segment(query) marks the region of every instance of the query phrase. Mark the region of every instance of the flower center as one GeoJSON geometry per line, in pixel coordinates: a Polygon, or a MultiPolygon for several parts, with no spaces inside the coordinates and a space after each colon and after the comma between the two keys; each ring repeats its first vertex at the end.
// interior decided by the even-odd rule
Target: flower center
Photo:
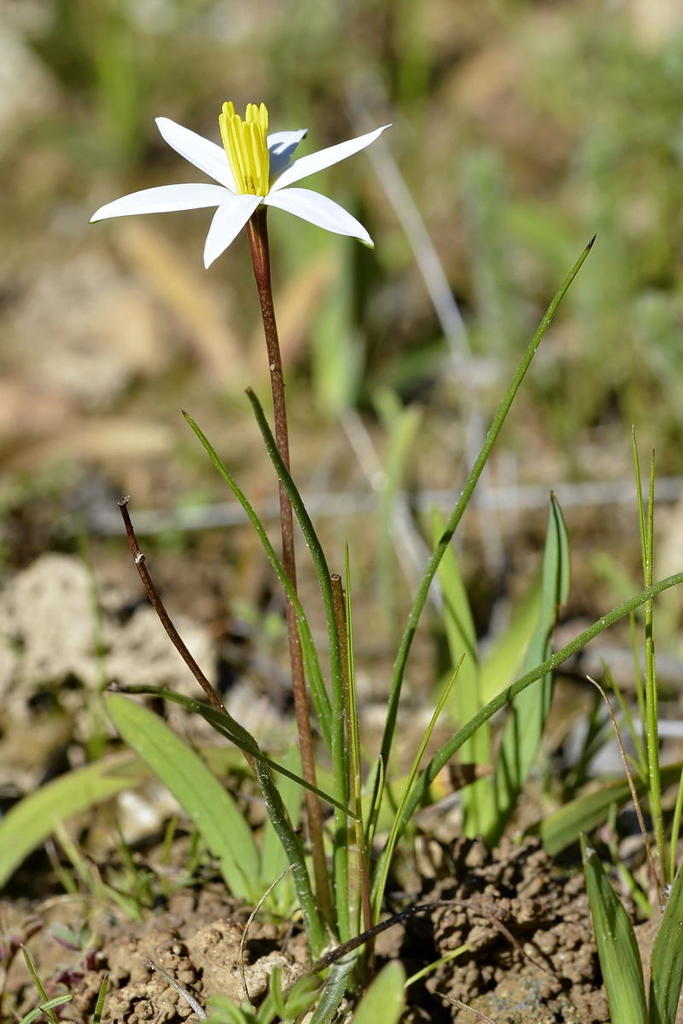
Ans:
{"type": "Polygon", "coordinates": [[[222,111],[219,117],[219,127],[224,148],[235,179],[236,186],[239,193],[264,196],[268,193],[270,166],[270,158],[267,144],[268,124],[268,110],[263,102],[258,106],[253,103],[247,104],[244,120],[235,112],[234,104],[230,101],[223,104],[222,111]]]}

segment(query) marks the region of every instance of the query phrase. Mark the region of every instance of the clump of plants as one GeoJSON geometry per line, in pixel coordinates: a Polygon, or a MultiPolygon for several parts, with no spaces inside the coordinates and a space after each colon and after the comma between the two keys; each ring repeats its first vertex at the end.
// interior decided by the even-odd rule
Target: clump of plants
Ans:
{"type": "MultiPolygon", "coordinates": [[[[215,209],[204,247],[204,266],[212,265],[244,227],[247,233],[265,337],[272,392],[273,424],[253,390],[246,392],[279,488],[281,543],[277,550],[256,510],[196,418],[185,411],[186,422],[251,523],[286,598],[289,653],[298,745],[294,757],[276,761],[230,713],[179,635],[154,584],[125,499],[119,505],[134,561],[150,600],[170,638],[204,693],[193,700],[165,689],[134,687],[103,697],[109,716],[125,742],[176,797],[217,862],[229,892],[250,904],[285,915],[300,911],[310,957],[310,970],[288,991],[277,973],[261,1006],[236,1005],[220,999],[192,1011],[215,1024],[267,1024],[310,1016],[311,1024],[346,1018],[358,1023],[398,1020],[404,1006],[405,971],[395,962],[374,977],[374,938],[393,922],[384,901],[394,860],[441,770],[459,756],[465,771],[461,795],[464,832],[495,845],[506,827],[539,749],[551,703],[554,670],[617,621],[644,609],[646,666],[640,699],[646,743],[639,744],[637,774],[647,791],[654,827],[653,869],[665,909],[652,958],[648,999],[632,928],[597,859],[584,840],[585,867],[599,953],[614,1022],[674,1022],[683,975],[683,904],[674,855],[678,825],[667,839],[661,796],[652,602],[659,593],[683,582],[683,572],[655,583],[652,572],[654,495],[640,502],[645,587],[604,615],[559,650],[552,651],[553,628],[569,592],[569,545],[560,505],[551,495],[540,579],[530,599],[531,614],[515,619],[505,662],[478,653],[471,611],[452,541],[536,352],[593,245],[591,240],[568,272],[517,364],[455,505],[447,517],[434,516],[431,549],[400,638],[387,691],[383,735],[377,750],[362,749],[354,663],[353,552],[347,552],[343,566],[331,565],[297,485],[290,450],[284,379],[273,299],[267,217],[271,208],[284,210],[335,233],[373,244],[363,225],[329,198],[298,185],[301,180],[375,143],[387,126],[296,160],[305,131],[270,131],[266,105],[249,104],[243,118],[226,102],[219,116],[222,147],[163,117],[156,122],[168,144],[215,182],[159,186],[118,199],[99,209],[92,219],[202,208],[215,209]],[[395,747],[401,728],[402,697],[412,645],[432,588],[440,587],[442,618],[453,668],[404,777],[397,777],[395,747]],[[261,792],[268,820],[259,844],[236,803],[202,759],[155,714],[129,696],[149,693],[203,717],[217,733],[240,751],[261,792]],[[294,543],[296,526],[301,531],[317,577],[327,630],[327,650],[319,651],[298,592],[294,543]],[[428,759],[424,753],[443,714],[458,726],[428,759]],[[492,734],[491,719],[503,712],[499,737],[492,734]],[[482,776],[471,766],[491,766],[490,774],[482,776]]],[[[129,778],[93,764],[51,784],[13,809],[1,825],[0,877],[6,878],[23,854],[63,818],[129,785],[129,778]]],[[[574,804],[562,819],[545,823],[545,840],[560,847],[594,825],[609,804],[627,798],[629,786],[619,797],[574,804]]],[[[42,1000],[42,1011],[53,1016],[57,1000],[42,1000]]]]}

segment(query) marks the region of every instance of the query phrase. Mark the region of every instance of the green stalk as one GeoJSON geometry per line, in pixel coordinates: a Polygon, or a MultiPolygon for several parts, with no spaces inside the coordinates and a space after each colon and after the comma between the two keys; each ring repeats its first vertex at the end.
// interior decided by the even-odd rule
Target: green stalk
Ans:
{"type": "MultiPolygon", "coordinates": [[[[310,552],[319,581],[327,621],[332,698],[331,756],[337,796],[341,804],[348,805],[348,753],[345,740],[344,699],[344,679],[333,591],[329,569],[323,549],[305,505],[279,450],[258,398],[250,388],[246,390],[269,456],[277,472],[281,485],[293,508],[310,552]]],[[[341,925],[348,919],[347,894],[348,881],[347,814],[335,807],[334,867],[335,885],[335,899],[341,925]]],[[[340,933],[341,940],[345,942],[345,936],[340,933]]]]}
{"type": "Polygon", "coordinates": [[[323,736],[329,748],[331,738],[331,709],[328,695],[324,687],[320,665],[307,618],[305,612],[280,559],[277,555],[262,523],[251,504],[199,426],[190,414],[183,410],[183,415],[204,448],[212,462],[242,507],[259,538],[267,558],[287,596],[294,606],[304,651],[308,655],[309,681],[311,691],[323,736]]]}
{"type": "Polygon", "coordinates": [[[420,618],[424,608],[429,590],[442,558],[468,505],[481,474],[535,353],[561,302],[591,250],[595,236],[584,249],[550,304],[514,373],[512,380],[503,398],[467,480],[458,502],[435,549],[430,558],[419,586],[401,639],[393,669],[391,687],[381,751],[381,757],[386,773],[395,733],[397,714],[407,661],[420,618]]]}
{"type": "MultiPolygon", "coordinates": [[[[361,745],[354,659],[354,647],[351,590],[351,575],[348,545],[345,550],[344,585],[346,600],[345,618],[347,633],[348,674],[349,684],[349,707],[350,787],[351,806],[356,816],[354,823],[360,885],[360,900],[362,912],[362,929],[367,930],[372,927],[372,915],[368,864],[369,860],[365,826],[363,819],[362,794],[361,745]]],[[[359,929],[361,922],[352,918],[353,927],[359,929]]],[[[366,948],[366,953],[369,959],[372,948],[371,941],[366,948]]]]}
{"type": "Polygon", "coordinates": [[[379,863],[372,894],[373,902],[373,923],[379,919],[383,894],[393,853],[402,829],[403,812],[406,806],[425,751],[442,711],[450,697],[465,657],[463,654],[441,695],[418,747],[395,814],[390,832],[379,863]]]}
{"type": "Polygon", "coordinates": [[[281,843],[292,869],[292,875],[305,923],[306,933],[313,956],[320,954],[327,943],[328,938],[312,888],[300,839],[291,826],[279,792],[273,781],[269,767],[259,760],[254,760],[254,770],[262,791],[268,817],[281,843]]]}
{"type": "MultiPolygon", "coordinates": [[[[335,834],[335,845],[343,848],[345,852],[343,860],[339,865],[340,873],[335,870],[335,883],[338,896],[337,903],[337,921],[339,933],[344,942],[350,935],[353,927],[354,933],[358,930],[356,925],[360,886],[360,874],[358,868],[358,858],[351,857],[349,824],[347,819],[338,824],[335,834]]],[[[348,640],[345,596],[341,577],[336,572],[330,579],[337,630],[343,685],[343,712],[345,749],[350,752],[351,747],[350,693],[348,650],[348,640]]],[[[351,793],[353,780],[351,757],[347,756],[347,792],[351,793]]]]}
{"type": "MultiPolygon", "coordinates": [[[[649,796],[660,877],[655,880],[660,892],[668,877],[668,862],[666,852],[666,840],[661,799],[661,785],[659,755],[658,710],[654,642],[654,611],[652,599],[645,602],[645,734],[646,738],[649,796]]],[[[651,586],[653,577],[654,521],[654,474],[655,464],[653,452],[650,464],[649,486],[647,510],[643,498],[640,471],[640,462],[634,430],[632,436],[638,505],[644,585],[651,586]]]]}
{"type": "Polygon", "coordinates": [[[683,811],[683,768],[679,780],[674,811],[671,829],[670,844],[669,878],[674,878],[676,871],[676,849],[677,851],[680,832],[681,818],[683,811]]]}

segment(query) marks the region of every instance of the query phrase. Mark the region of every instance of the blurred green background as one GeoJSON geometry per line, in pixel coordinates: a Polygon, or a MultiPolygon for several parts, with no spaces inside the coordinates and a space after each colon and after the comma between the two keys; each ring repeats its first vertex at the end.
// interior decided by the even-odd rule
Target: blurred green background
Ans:
{"type": "Polygon", "coordinates": [[[683,395],[681,216],[683,193],[683,6],[676,0],[498,0],[300,0],[244,4],[217,0],[5,0],[0,9],[0,217],[3,226],[0,433],[4,553],[10,564],[22,564],[67,528],[50,502],[105,518],[103,494],[132,491],[137,504],[163,510],[224,497],[178,413],[182,405],[199,419],[252,495],[271,495],[273,483],[241,390],[248,383],[268,395],[258,313],[244,236],[206,273],[200,259],[208,211],[87,224],[90,214],[104,202],[138,188],[202,177],[163,143],[153,122],[161,114],[218,140],[217,116],[223,100],[267,102],[272,129],[309,127],[302,154],[392,120],[386,142],[310,181],[358,215],[377,243],[374,252],[272,210],[274,271],[292,414],[294,461],[303,487],[335,495],[350,485],[373,486],[373,458],[395,453],[394,477],[419,489],[457,488],[477,437],[556,286],[594,231],[599,242],[537,359],[490,469],[491,480],[517,487],[515,531],[526,530],[519,485],[621,481],[630,478],[630,425],[635,422],[644,448],[657,447],[659,474],[679,474],[683,395]],[[408,404],[422,415],[408,430],[401,416],[408,404]],[[349,437],[361,422],[368,431],[349,454],[349,437]]]}

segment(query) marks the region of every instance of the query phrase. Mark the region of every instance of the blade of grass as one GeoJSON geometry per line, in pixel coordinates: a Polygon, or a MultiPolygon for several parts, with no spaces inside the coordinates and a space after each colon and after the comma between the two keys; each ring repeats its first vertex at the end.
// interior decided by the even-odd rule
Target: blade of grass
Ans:
{"type": "MultiPolygon", "coordinates": [[[[234,480],[194,421],[183,413],[218,469],[247,513],[288,595],[287,616],[298,734],[304,772],[311,791],[316,781],[316,769],[308,709],[310,692],[335,769],[335,780],[341,804],[346,804],[346,777],[338,778],[339,763],[344,761],[343,722],[339,697],[339,651],[335,648],[334,617],[325,600],[330,644],[329,655],[332,678],[332,708],[325,688],[316,650],[305,615],[297,596],[293,540],[292,508],[302,524],[302,509],[311,529],[302,528],[310,549],[313,538],[317,546],[313,564],[325,563],[324,555],[288,470],[288,447],[284,397],[280,372],[273,379],[273,397],[278,399],[280,409],[275,421],[279,439],[274,438],[257,400],[251,391],[247,391],[256,413],[268,453],[278,472],[284,564],[277,559],[261,523],[234,480]],[[292,619],[296,622],[299,644],[293,644],[292,619]],[[292,501],[292,490],[297,494],[298,503],[292,501]]],[[[319,909],[329,921],[333,917],[332,898],[324,847],[322,813],[318,803],[308,791],[305,795],[308,828],[319,909]]],[[[295,883],[302,899],[308,900],[303,870],[298,861],[298,843],[293,845],[283,817],[279,817],[276,827],[283,843],[295,859],[292,863],[295,883]]],[[[322,942],[322,926],[315,901],[311,895],[308,905],[309,941],[322,942]],[[314,928],[316,936],[314,940],[310,928],[314,928]]],[[[274,784],[268,792],[270,773],[260,760],[256,767],[266,798],[275,809],[281,802],[274,784]]],[[[343,865],[347,854],[344,842],[335,844],[335,864],[343,865]]],[[[324,597],[329,598],[330,580],[326,570],[320,570],[319,579],[324,597]]],[[[337,806],[335,812],[338,831],[344,833],[346,818],[337,806]]],[[[270,277],[265,274],[266,292],[270,302],[270,277]]],[[[280,359],[276,336],[272,339],[278,364],[280,359]]],[[[334,891],[339,895],[340,887],[334,886],[334,891]]],[[[261,224],[265,238],[265,220],[261,224]]],[[[254,243],[255,234],[250,234],[250,240],[254,243]]],[[[252,256],[257,252],[252,243],[252,256]]]]}
{"type": "Polygon", "coordinates": [[[348,814],[338,806],[348,804],[349,761],[345,734],[344,695],[344,669],[342,655],[342,642],[338,628],[331,577],[325,554],[305,505],[279,450],[258,398],[251,389],[247,389],[247,396],[250,402],[267,451],[282,486],[289,499],[311,555],[321,592],[327,625],[331,686],[331,703],[332,711],[330,751],[337,798],[340,804],[335,804],[334,885],[337,909],[340,926],[348,920],[347,892],[348,880],[348,844],[345,840],[348,826],[348,814]]]}
{"type": "Polygon", "coordinates": [[[199,830],[209,849],[219,860],[224,879],[233,895],[254,901],[259,896],[260,860],[251,830],[234,801],[195,753],[155,714],[144,707],[118,694],[109,694],[104,698],[107,712],[123,739],[145,762],[170,791],[199,830]]]}
{"type": "Polygon", "coordinates": [[[322,950],[326,944],[328,938],[319,907],[315,898],[308,873],[301,840],[289,821],[286,809],[272,778],[269,767],[260,760],[255,760],[256,776],[262,790],[267,814],[287,856],[304,920],[305,928],[312,955],[322,950]]]}
{"type": "MultiPolygon", "coordinates": [[[[360,899],[364,929],[370,929],[372,922],[368,863],[369,855],[369,848],[366,843],[366,831],[363,819],[362,798],[363,793],[361,755],[361,743],[354,657],[354,644],[352,610],[350,554],[348,544],[345,549],[344,576],[344,588],[346,604],[346,645],[348,664],[348,707],[350,760],[350,801],[356,817],[354,824],[357,865],[359,879],[360,899]]],[[[360,920],[351,915],[352,926],[358,930],[362,927],[360,920]]]]}
{"type": "Polygon", "coordinates": [[[22,946],[22,951],[26,965],[35,986],[40,996],[42,1009],[51,1024],[59,1024],[57,1017],[52,1008],[50,998],[38,973],[35,964],[31,955],[26,947],[22,946]]]}
{"type": "MultiPolygon", "coordinates": [[[[264,827],[261,855],[262,866],[261,873],[262,879],[265,884],[271,885],[274,880],[280,878],[287,867],[287,858],[272,824],[268,818],[264,827]]],[[[291,822],[295,828],[299,825],[301,816],[302,790],[296,781],[285,777],[276,784],[291,822]]],[[[279,885],[275,887],[269,898],[269,905],[276,912],[287,913],[287,908],[291,908],[293,895],[292,882],[289,877],[284,877],[279,885]]],[[[297,749],[292,747],[285,759],[286,765],[295,775],[295,769],[300,768],[300,758],[297,749]]]]}
{"type": "Polygon", "coordinates": [[[151,695],[180,705],[190,712],[200,715],[218,732],[240,749],[248,753],[255,759],[285,777],[295,782],[303,788],[309,789],[331,805],[336,807],[353,817],[353,812],[336,801],[333,797],[323,790],[310,784],[300,776],[264,754],[251,734],[226,712],[221,711],[205,703],[161,687],[151,686],[128,686],[118,688],[118,692],[133,695],[151,695]]]}
{"type": "MultiPolygon", "coordinates": [[[[605,820],[611,806],[622,806],[629,800],[631,795],[627,779],[622,779],[610,783],[593,792],[579,796],[544,818],[539,827],[539,832],[545,848],[549,854],[554,855],[579,839],[580,832],[590,832],[605,820]]],[[[677,781],[683,770],[683,764],[679,762],[662,768],[662,780],[665,785],[669,785],[677,781]]],[[[634,782],[638,796],[646,792],[646,781],[636,778],[634,782]]]]}
{"type": "Polygon", "coordinates": [[[669,894],[665,910],[656,935],[651,956],[651,968],[649,1018],[650,1024],[675,1024],[683,979],[683,872],[679,870],[669,894]]]}
{"type": "Polygon", "coordinates": [[[670,836],[670,854],[669,877],[674,878],[676,870],[675,858],[679,840],[680,832],[681,818],[683,811],[683,768],[679,778],[670,836]]]}
{"type": "Polygon", "coordinates": [[[648,1018],[641,959],[632,925],[624,908],[613,890],[597,854],[589,846],[583,834],[581,840],[583,862],[594,933],[609,1005],[612,1024],[646,1024],[648,1018]]]}
{"type": "MultiPolygon", "coordinates": [[[[496,764],[494,780],[495,798],[497,814],[492,828],[484,835],[489,846],[495,846],[515,805],[540,744],[552,697],[552,673],[548,672],[541,678],[539,687],[525,690],[512,700],[505,726],[496,764]]],[[[567,599],[569,591],[569,547],[565,524],[560,507],[555,497],[551,496],[543,563],[539,618],[522,666],[522,671],[528,670],[547,658],[550,652],[551,636],[560,607],[567,599]]]]}
{"type": "MultiPolygon", "coordinates": [[[[649,798],[658,858],[658,870],[661,877],[656,880],[661,893],[662,885],[668,881],[668,863],[666,853],[666,840],[661,799],[661,785],[659,759],[658,702],[656,679],[654,633],[654,607],[651,599],[645,603],[645,731],[649,786],[649,798]]],[[[632,433],[632,439],[643,570],[643,582],[646,587],[652,585],[654,556],[654,496],[655,462],[653,451],[650,465],[649,488],[647,507],[645,507],[641,485],[640,464],[635,428],[632,433]]]]}
{"type": "Polygon", "coordinates": [[[594,242],[594,237],[584,249],[549,305],[515,372],[483,442],[482,447],[469,474],[461,495],[429,560],[414,599],[399,646],[393,669],[386,720],[381,749],[381,755],[386,773],[393,743],[400,697],[408,658],[417,627],[425,605],[428,592],[443,556],[467,507],[516,395],[528,370],[536,351],[549,327],[561,302],[587,257],[594,242]]]}
{"type": "Polygon", "coordinates": [[[390,833],[382,853],[381,868],[376,872],[372,890],[373,924],[379,919],[384,891],[392,858],[402,827],[403,813],[419,769],[422,758],[440,716],[451,695],[453,687],[458,679],[460,668],[465,657],[464,653],[452,674],[448,684],[443,691],[422,737],[405,784],[401,798],[393,819],[390,833]]]}
{"type": "MultiPolygon", "coordinates": [[[[357,915],[360,895],[360,878],[358,868],[357,851],[353,850],[348,820],[340,816],[336,822],[333,850],[333,859],[335,867],[335,875],[337,918],[337,930],[341,941],[346,941],[352,933],[352,921],[357,915]],[[340,857],[337,847],[343,847],[343,852],[340,857]]],[[[350,688],[349,678],[348,637],[346,618],[346,600],[340,575],[336,573],[330,577],[337,633],[339,639],[343,689],[343,731],[346,754],[345,761],[348,774],[346,781],[347,793],[351,793],[353,774],[351,755],[350,688]]]]}
{"type": "Polygon", "coordinates": [[[625,723],[630,741],[636,754],[631,758],[635,771],[644,778],[647,776],[647,758],[641,735],[636,728],[630,706],[617,683],[610,668],[605,666],[603,682],[609,686],[617,701],[623,722],[625,723]]]}
{"type": "Polygon", "coordinates": [[[49,1017],[49,1011],[70,1001],[74,997],[70,993],[57,996],[41,1004],[22,1017],[18,1024],[31,1024],[43,1014],[49,1017]]]}
{"type": "Polygon", "coordinates": [[[383,968],[367,990],[352,1017],[352,1024],[376,1024],[381,1020],[383,1024],[398,1024],[403,1010],[405,999],[405,971],[401,961],[392,961],[383,968]]]}
{"type": "MultiPolygon", "coordinates": [[[[445,552],[438,570],[443,602],[443,619],[452,666],[460,662],[457,687],[452,690],[452,716],[458,724],[468,721],[482,706],[480,691],[480,671],[478,659],[476,635],[470,607],[455,551],[451,543],[445,552]]],[[[463,831],[468,837],[484,834],[493,826],[495,819],[495,806],[492,799],[491,780],[487,778],[478,781],[465,789],[461,795],[463,814],[463,831]]],[[[491,760],[491,735],[489,726],[485,725],[462,747],[461,759],[487,765],[491,760]]],[[[435,547],[444,531],[443,517],[437,509],[433,512],[433,543],[435,547]]]]}
{"type": "MultiPolygon", "coordinates": [[[[119,695],[109,694],[105,699],[108,712],[124,739],[145,760],[190,816],[212,852],[219,858],[226,883],[237,894],[255,902],[261,893],[260,861],[250,828],[229,796],[195,753],[188,747],[153,713],[119,695]]],[[[280,796],[273,782],[269,767],[261,758],[254,758],[254,770],[262,791],[268,815],[287,854],[304,918],[307,935],[312,949],[320,950],[325,942],[325,933],[312,890],[300,839],[293,830],[280,796]]]]}
{"type": "Polygon", "coordinates": [[[311,695],[326,745],[329,749],[331,742],[331,709],[328,695],[323,680],[322,672],[307,618],[297,594],[291,583],[282,563],[269,539],[264,526],[251,504],[199,426],[190,414],[183,411],[184,417],[202,445],[214,466],[244,510],[260,541],[264,551],[280,583],[296,611],[300,637],[311,695]]]}
{"type": "Polygon", "coordinates": [[[335,1015],[346,993],[350,977],[357,962],[357,953],[355,952],[338,961],[331,967],[327,982],[319,1000],[310,1018],[309,1024],[329,1024],[335,1015]]]}
{"type": "Polygon", "coordinates": [[[509,680],[511,674],[518,672],[538,621],[541,596],[541,573],[539,572],[527,591],[515,607],[509,625],[493,643],[489,650],[481,657],[480,674],[480,697],[482,705],[486,703],[502,690],[509,680]]]}
{"type": "MultiPolygon", "coordinates": [[[[640,642],[638,634],[638,619],[634,612],[630,617],[629,626],[630,643],[632,654],[637,704],[638,708],[638,716],[641,722],[645,723],[647,719],[645,689],[640,653],[640,642]]],[[[648,774],[646,736],[640,743],[639,749],[643,767],[642,771],[644,776],[648,774]]]]}
{"type": "Polygon", "coordinates": [[[139,783],[146,776],[146,767],[131,754],[117,754],[94,764],[74,770],[46,784],[14,805],[0,821],[0,888],[4,886],[24,858],[52,833],[57,825],[139,783]]]}
{"type": "Polygon", "coordinates": [[[432,973],[438,968],[471,951],[471,947],[467,944],[462,944],[454,949],[450,950],[443,956],[424,967],[408,978],[405,983],[406,988],[432,973]]]}
{"type": "Polygon", "coordinates": [[[91,1024],[100,1024],[104,1010],[105,1003],[109,985],[109,975],[104,974],[99,989],[95,1007],[92,1018],[91,1024]]]}
{"type": "Polygon", "coordinates": [[[268,454],[280,480],[289,498],[312,557],[322,595],[328,630],[328,642],[331,669],[333,717],[341,713],[344,701],[343,692],[343,676],[340,652],[340,643],[334,609],[334,602],[329,570],[325,554],[302,498],[292,478],[279,453],[271,430],[258,397],[251,389],[247,389],[247,396],[250,402],[268,454]]]}
{"type": "Polygon", "coordinates": [[[414,784],[402,817],[401,832],[406,827],[437,775],[450,759],[483,723],[487,721],[511,699],[549,672],[553,671],[595,637],[653,597],[669,588],[683,583],[683,573],[677,573],[660,581],[619,605],[576,636],[572,641],[532,670],[523,675],[495,697],[475,716],[438,750],[414,784]]]}

